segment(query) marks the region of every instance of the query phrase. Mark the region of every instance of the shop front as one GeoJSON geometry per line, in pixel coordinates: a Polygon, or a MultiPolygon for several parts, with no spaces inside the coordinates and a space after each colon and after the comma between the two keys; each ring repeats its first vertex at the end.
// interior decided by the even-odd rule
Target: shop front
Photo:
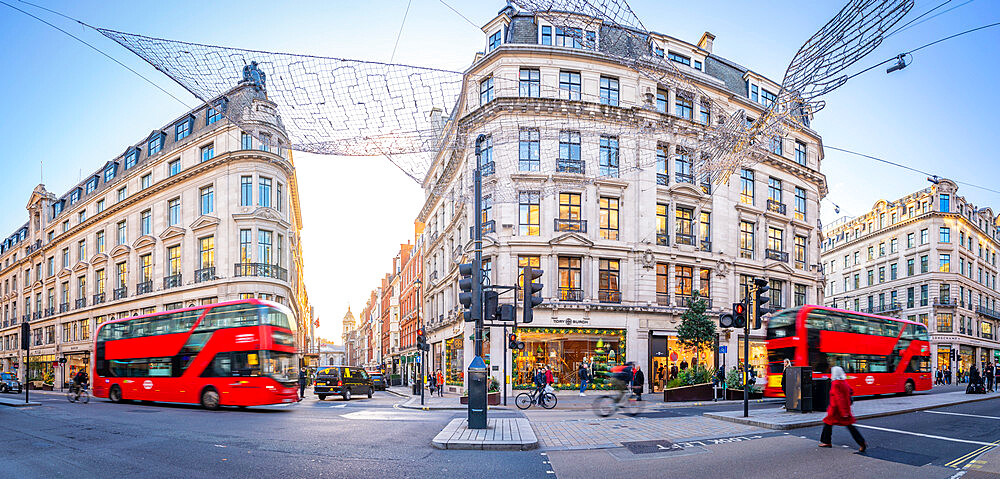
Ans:
{"type": "Polygon", "coordinates": [[[937,370],[944,371],[950,368],[951,362],[951,352],[952,350],[950,345],[937,345],[937,370]]]}
{"type": "Polygon", "coordinates": [[[88,350],[83,352],[64,353],[65,362],[62,366],[63,370],[62,375],[64,385],[68,385],[79,371],[85,372],[89,377],[93,375],[90,370],[90,354],[88,350]]]}
{"type": "Polygon", "coordinates": [[[625,329],[566,328],[518,328],[518,340],[525,343],[524,350],[512,351],[513,381],[515,389],[528,389],[532,387],[532,379],[538,368],[548,366],[552,371],[556,389],[579,389],[578,369],[584,363],[594,376],[590,389],[611,389],[609,373],[611,368],[626,361],[625,338],[625,329]]]}
{"type": "Polygon", "coordinates": [[[980,362],[978,366],[979,369],[982,370],[985,368],[986,364],[992,362],[992,351],[987,348],[980,348],[980,362]]]}
{"type": "Polygon", "coordinates": [[[26,361],[28,365],[27,373],[28,375],[28,382],[31,388],[36,389],[44,389],[51,390],[55,382],[55,369],[57,362],[56,356],[52,354],[45,355],[29,356],[26,361]]]}
{"type": "Polygon", "coordinates": [[[704,366],[710,370],[715,367],[714,344],[707,345],[699,349],[692,346],[686,346],[680,343],[675,334],[655,331],[650,333],[649,358],[646,377],[652,392],[658,393],[663,391],[671,380],[676,379],[681,372],[690,368],[696,369],[700,366],[704,366]]]}
{"type": "Polygon", "coordinates": [[[960,345],[959,354],[959,371],[963,377],[968,373],[975,360],[975,348],[970,346],[960,345]]]}
{"type": "Polygon", "coordinates": [[[444,372],[446,384],[454,386],[463,386],[464,382],[464,337],[460,334],[445,341],[444,354],[444,372]]]}
{"type": "MultiPolygon", "coordinates": [[[[767,383],[767,367],[768,361],[766,345],[764,341],[754,341],[752,338],[749,345],[750,356],[749,357],[749,363],[752,371],[756,373],[756,385],[761,386],[767,383]]],[[[738,353],[739,365],[743,365],[744,351],[744,343],[740,341],[738,347],[738,353]]],[[[728,369],[732,369],[733,365],[727,365],[728,369]]]]}

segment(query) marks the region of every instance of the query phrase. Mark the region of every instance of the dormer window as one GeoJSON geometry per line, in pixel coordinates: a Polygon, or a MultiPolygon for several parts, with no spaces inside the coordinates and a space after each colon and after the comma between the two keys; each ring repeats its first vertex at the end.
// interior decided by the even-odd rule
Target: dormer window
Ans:
{"type": "Polygon", "coordinates": [[[691,66],[691,60],[689,57],[672,52],[668,52],[668,59],[669,59],[675,62],[683,64],[687,66],[691,66]]]}
{"type": "Polygon", "coordinates": [[[64,200],[59,200],[55,202],[51,205],[52,211],[52,217],[54,218],[60,214],[63,210],[64,206],[64,200]]]}
{"type": "Polygon", "coordinates": [[[761,89],[762,94],[761,95],[762,103],[766,108],[770,108],[775,105],[777,98],[775,94],[770,92],[765,89],[761,89]]]}
{"type": "Polygon", "coordinates": [[[77,187],[70,195],[70,205],[72,205],[79,201],[81,194],[81,190],[77,187]]]}
{"type": "Polygon", "coordinates": [[[95,191],[98,185],[99,179],[98,175],[93,177],[86,183],[86,193],[89,194],[94,191],[95,191]]]}
{"type": "Polygon", "coordinates": [[[117,163],[113,163],[106,168],[104,172],[104,180],[106,184],[115,178],[117,171],[117,163]]]}
{"type": "Polygon", "coordinates": [[[758,85],[751,85],[750,88],[750,99],[755,102],[759,101],[758,85]]]}
{"type": "Polygon", "coordinates": [[[541,28],[541,45],[552,45],[552,27],[544,24],[541,28]]]}
{"type": "Polygon", "coordinates": [[[192,130],[193,124],[193,117],[189,117],[183,120],[175,126],[175,141],[179,141],[184,138],[190,135],[192,130]]]}
{"type": "Polygon", "coordinates": [[[125,158],[125,168],[129,169],[135,166],[138,160],[139,156],[139,148],[134,147],[129,149],[126,153],[125,158]]]}
{"type": "Polygon", "coordinates": [[[223,110],[224,112],[227,104],[227,100],[223,98],[215,102],[212,106],[208,108],[206,115],[206,126],[214,123],[221,119],[223,110]]]}
{"type": "Polygon", "coordinates": [[[501,45],[502,41],[502,32],[499,30],[489,36],[488,44],[488,48],[487,52],[491,52],[496,49],[501,45]]]}
{"type": "Polygon", "coordinates": [[[164,138],[165,134],[161,132],[155,132],[150,138],[147,145],[148,156],[151,156],[161,151],[163,147],[164,138]]]}
{"type": "Polygon", "coordinates": [[[697,69],[698,70],[703,70],[702,62],[697,60],[694,60],[693,64],[693,68],[697,69]]]}
{"type": "Polygon", "coordinates": [[[660,58],[664,58],[665,54],[665,52],[663,48],[658,46],[653,46],[652,51],[654,55],[660,57],[660,58]]]}

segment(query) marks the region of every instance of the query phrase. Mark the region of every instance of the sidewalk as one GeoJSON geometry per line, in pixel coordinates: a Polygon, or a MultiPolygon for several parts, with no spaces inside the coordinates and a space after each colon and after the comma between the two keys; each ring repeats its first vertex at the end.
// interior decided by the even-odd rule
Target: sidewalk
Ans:
{"type": "Polygon", "coordinates": [[[487,429],[468,429],[468,420],[464,418],[454,418],[432,441],[432,445],[439,449],[509,450],[530,450],[538,447],[538,440],[528,420],[523,418],[487,418],[487,429]]]}
{"type": "MultiPolygon", "coordinates": [[[[963,391],[934,394],[917,394],[910,396],[902,396],[867,398],[856,399],[852,407],[852,411],[857,419],[861,419],[901,414],[945,406],[1000,398],[1000,392],[968,395],[963,391]]],[[[826,412],[812,412],[808,413],[788,412],[783,409],[777,408],[757,409],[752,411],[749,417],[744,418],[741,411],[706,412],[704,416],[716,419],[765,428],[783,430],[820,425],[826,412]]]]}
{"type": "MultiPolygon", "coordinates": [[[[428,410],[467,410],[468,406],[460,403],[460,395],[455,393],[444,393],[443,396],[431,395],[430,390],[425,390],[424,403],[422,406],[420,395],[412,395],[412,387],[406,386],[393,386],[386,389],[386,392],[400,397],[409,398],[408,400],[398,406],[409,409],[428,410]]],[[[509,406],[488,406],[492,410],[502,410],[513,409],[513,398],[509,396],[508,401],[509,406]]]]}

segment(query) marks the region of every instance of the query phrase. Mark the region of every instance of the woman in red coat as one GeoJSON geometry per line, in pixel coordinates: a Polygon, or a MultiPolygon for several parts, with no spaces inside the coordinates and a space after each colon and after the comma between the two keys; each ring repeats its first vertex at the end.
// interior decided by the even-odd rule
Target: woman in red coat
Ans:
{"type": "Polygon", "coordinates": [[[859,452],[864,452],[867,447],[865,440],[854,425],[856,420],[851,411],[851,398],[854,393],[846,381],[846,374],[841,367],[836,366],[830,369],[832,382],[826,418],[823,419],[824,425],[821,436],[819,447],[831,447],[832,426],[837,425],[846,426],[859,447],[859,452]]]}

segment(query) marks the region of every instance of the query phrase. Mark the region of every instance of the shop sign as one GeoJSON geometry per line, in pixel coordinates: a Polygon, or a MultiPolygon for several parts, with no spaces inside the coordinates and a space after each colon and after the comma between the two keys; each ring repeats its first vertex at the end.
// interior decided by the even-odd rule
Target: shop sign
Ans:
{"type": "Polygon", "coordinates": [[[589,318],[571,319],[573,318],[565,318],[561,319],[557,318],[552,320],[553,323],[558,324],[563,324],[568,326],[573,325],[589,325],[590,323],[589,318]]]}

